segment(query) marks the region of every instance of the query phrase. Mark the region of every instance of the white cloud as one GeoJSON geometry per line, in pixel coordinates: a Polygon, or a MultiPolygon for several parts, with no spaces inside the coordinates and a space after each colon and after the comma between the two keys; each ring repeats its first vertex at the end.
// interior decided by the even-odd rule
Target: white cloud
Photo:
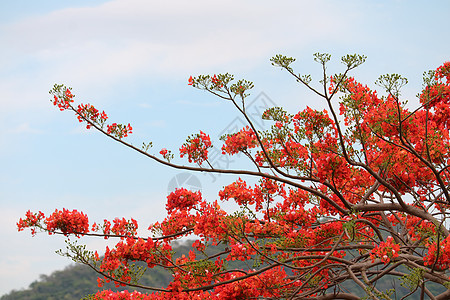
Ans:
{"type": "Polygon", "coordinates": [[[84,135],[88,134],[92,134],[96,132],[96,130],[92,130],[92,127],[90,130],[86,128],[86,123],[81,123],[77,125],[79,126],[74,127],[70,132],[72,134],[80,134],[84,135]]]}
{"type": "Polygon", "coordinates": [[[86,82],[113,81],[123,77],[145,73],[157,76],[171,76],[182,73],[187,74],[193,70],[214,68],[238,61],[240,66],[252,66],[261,58],[265,60],[278,49],[284,49],[294,45],[307,45],[318,37],[330,32],[330,38],[345,27],[345,22],[337,19],[335,8],[325,2],[304,1],[290,2],[288,9],[283,5],[254,1],[243,2],[231,1],[224,5],[218,2],[202,1],[190,2],[186,1],[154,2],[139,0],[116,0],[95,7],[69,8],[36,17],[29,18],[0,28],[2,39],[8,46],[6,59],[0,60],[0,65],[11,65],[11,58],[16,65],[25,57],[38,64],[41,68],[33,71],[42,74],[65,74],[73,79],[86,82]]]}
{"type": "Polygon", "coordinates": [[[167,125],[165,121],[163,120],[153,120],[149,123],[150,127],[161,128],[166,127],[167,125]]]}
{"type": "Polygon", "coordinates": [[[137,105],[141,108],[147,109],[151,109],[153,106],[151,104],[147,103],[140,103],[137,105]]]}
{"type": "Polygon", "coordinates": [[[16,134],[41,134],[45,131],[31,127],[29,123],[22,123],[9,130],[9,133],[16,134]]]}
{"type": "Polygon", "coordinates": [[[216,107],[220,105],[221,103],[220,101],[216,101],[200,102],[193,101],[187,100],[179,100],[175,102],[178,104],[189,106],[192,107],[192,106],[201,107],[216,107]]]}
{"type": "Polygon", "coordinates": [[[139,80],[184,80],[191,74],[232,71],[241,72],[268,62],[269,57],[283,50],[307,46],[319,38],[338,39],[338,33],[344,31],[348,21],[342,21],[336,13],[339,9],[326,1],[287,1],[285,5],[268,1],[230,1],[225,5],[219,2],[201,1],[190,2],[181,0],[171,1],[117,0],[96,6],[76,8],[67,8],[1,25],[0,30],[0,39],[5,47],[0,48],[0,117],[5,114],[31,108],[40,112],[50,109],[45,99],[48,89],[55,83],[63,82],[95,98],[98,104],[102,104],[100,98],[106,94],[111,95],[107,100],[114,100],[112,87],[139,80]]]}

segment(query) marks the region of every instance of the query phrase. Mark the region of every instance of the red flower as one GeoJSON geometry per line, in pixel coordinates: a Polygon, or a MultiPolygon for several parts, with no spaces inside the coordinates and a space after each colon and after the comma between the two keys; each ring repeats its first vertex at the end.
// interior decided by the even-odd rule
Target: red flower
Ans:
{"type": "Polygon", "coordinates": [[[162,156],[163,154],[163,157],[167,157],[166,156],[168,152],[169,151],[165,148],[164,148],[159,152],[162,156]]]}

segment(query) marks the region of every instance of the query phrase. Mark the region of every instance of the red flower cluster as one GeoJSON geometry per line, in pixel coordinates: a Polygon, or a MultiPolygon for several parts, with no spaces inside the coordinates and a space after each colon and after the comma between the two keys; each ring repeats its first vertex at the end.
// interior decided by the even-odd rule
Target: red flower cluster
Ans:
{"type": "Polygon", "coordinates": [[[87,215],[76,210],[71,210],[64,209],[62,210],[55,210],[49,217],[45,218],[45,216],[42,212],[36,213],[32,213],[31,211],[27,211],[25,220],[21,218],[17,224],[19,232],[30,226],[33,236],[36,232],[36,227],[46,231],[50,234],[60,232],[67,236],[71,234],[78,236],[83,235],[89,232],[89,223],[87,215]]]}
{"type": "Polygon", "coordinates": [[[425,265],[429,266],[433,266],[438,269],[443,270],[450,268],[450,237],[448,237],[440,241],[439,246],[437,242],[427,243],[428,250],[427,254],[423,259],[425,265]]]}
{"type": "Polygon", "coordinates": [[[192,136],[189,136],[186,141],[180,149],[180,157],[188,156],[188,162],[194,162],[200,165],[207,160],[208,156],[208,149],[212,147],[211,141],[209,136],[204,133],[205,132],[200,131],[200,133],[192,136]]]}
{"type": "Polygon", "coordinates": [[[18,223],[16,224],[18,228],[18,231],[22,231],[26,228],[30,227],[33,237],[36,233],[35,227],[39,227],[41,222],[45,217],[44,212],[43,214],[40,210],[38,213],[32,213],[29,209],[26,213],[26,218],[24,219],[20,218],[18,223]]]}
{"type": "Polygon", "coordinates": [[[315,137],[321,137],[330,132],[334,137],[337,133],[334,121],[329,118],[327,110],[320,111],[314,110],[308,107],[306,109],[298,113],[293,117],[294,123],[295,133],[301,128],[304,132],[307,138],[312,139],[315,137]]]}
{"type": "MultiPolygon", "coordinates": [[[[80,104],[77,109],[78,114],[77,119],[78,117],[79,122],[81,122],[85,121],[85,119],[89,120],[94,123],[98,123],[103,124],[107,119],[108,118],[105,112],[99,113],[99,112],[95,107],[90,104],[80,104]]],[[[88,122],[85,128],[90,129],[91,126],[88,122]]]]}
{"type": "Polygon", "coordinates": [[[112,123],[111,125],[107,125],[107,134],[112,135],[120,139],[129,136],[127,135],[132,133],[132,128],[129,122],[127,126],[126,126],[122,124],[112,123]]]}
{"type": "Polygon", "coordinates": [[[225,186],[223,190],[219,191],[220,200],[224,201],[232,199],[238,204],[244,206],[256,204],[257,210],[262,208],[262,203],[263,199],[262,194],[259,188],[252,189],[251,187],[247,187],[247,183],[240,178],[233,183],[227,186],[225,186]]]}
{"type": "Polygon", "coordinates": [[[436,80],[440,80],[444,78],[446,78],[446,84],[450,84],[450,62],[445,62],[445,63],[437,68],[435,76],[436,80]]]}
{"type": "MultiPolygon", "coordinates": [[[[282,298],[284,289],[279,287],[285,286],[287,275],[283,268],[278,267],[269,270],[260,275],[254,276],[244,280],[235,282],[217,287],[212,295],[211,299],[222,299],[231,300],[236,299],[269,298],[282,298]]],[[[232,280],[242,275],[238,273],[227,273],[222,280],[232,280]]]]}
{"type": "Polygon", "coordinates": [[[63,96],[57,97],[59,96],[54,95],[53,103],[56,107],[57,105],[61,112],[62,111],[70,108],[70,103],[73,102],[74,102],[73,97],[74,97],[70,90],[68,89],[67,88],[63,96]]]}
{"type": "MultiPolygon", "coordinates": [[[[147,239],[129,237],[122,240],[115,245],[114,250],[107,247],[103,258],[100,265],[99,270],[108,274],[115,279],[125,282],[130,282],[131,278],[130,274],[129,261],[144,261],[150,269],[157,265],[163,266],[172,265],[172,248],[167,242],[154,242],[151,238],[147,239]]],[[[105,281],[108,282],[111,280],[107,277],[99,280],[99,285],[103,285],[105,281]]],[[[116,286],[124,285],[116,282],[116,286]]]]}
{"type": "Polygon", "coordinates": [[[188,210],[199,203],[202,199],[201,191],[193,192],[188,190],[184,188],[177,188],[174,192],[170,193],[167,198],[166,209],[169,214],[174,210],[188,210]]]}
{"type": "Polygon", "coordinates": [[[140,292],[136,291],[130,292],[126,290],[124,291],[120,291],[102,290],[104,291],[99,291],[94,295],[93,295],[91,299],[94,300],[101,300],[105,299],[112,300],[147,300],[156,299],[150,295],[140,293],[140,292]]]}
{"type": "Polygon", "coordinates": [[[225,143],[222,147],[222,152],[223,154],[227,153],[231,155],[236,154],[240,152],[245,151],[248,149],[255,148],[258,144],[255,133],[249,126],[245,127],[238,132],[234,134],[230,134],[222,138],[225,143]]]}
{"type": "Polygon", "coordinates": [[[381,242],[379,245],[372,249],[370,256],[373,262],[376,258],[380,258],[383,263],[386,264],[390,262],[390,260],[395,258],[399,256],[400,249],[400,245],[395,243],[393,237],[389,235],[386,239],[386,242],[381,242]]]}
{"type": "Polygon", "coordinates": [[[76,210],[71,210],[64,209],[62,210],[55,210],[45,221],[47,228],[48,233],[51,234],[59,230],[65,235],[74,234],[78,236],[82,235],[89,232],[89,224],[87,215],[83,213],[76,210]]]}
{"type": "MultiPolygon", "coordinates": [[[[149,226],[148,230],[164,235],[164,236],[175,235],[186,230],[190,231],[194,227],[195,221],[195,216],[186,210],[173,210],[171,214],[166,217],[162,222],[157,222],[149,226]]],[[[179,236],[188,235],[189,233],[184,234],[180,234],[179,236]]],[[[170,240],[169,238],[166,240],[170,240]]]]}
{"type": "Polygon", "coordinates": [[[101,231],[105,239],[109,239],[110,235],[120,236],[121,240],[127,237],[133,237],[137,235],[138,224],[136,220],[132,218],[129,221],[124,218],[121,219],[116,217],[113,221],[113,225],[111,228],[111,222],[105,219],[102,225],[100,225],[94,222],[92,226],[91,230],[97,232],[101,231]]]}
{"type": "Polygon", "coordinates": [[[228,215],[225,211],[221,209],[217,202],[209,203],[202,201],[197,207],[198,211],[196,215],[192,217],[195,222],[191,225],[194,229],[193,233],[201,237],[202,240],[206,239],[207,240],[211,239],[215,241],[224,239],[227,233],[226,229],[225,220],[228,215]]]}
{"type": "Polygon", "coordinates": [[[239,243],[231,243],[230,247],[231,251],[229,255],[228,255],[226,259],[229,260],[239,260],[243,261],[250,260],[252,255],[254,255],[257,253],[256,251],[251,245],[239,243]]]}

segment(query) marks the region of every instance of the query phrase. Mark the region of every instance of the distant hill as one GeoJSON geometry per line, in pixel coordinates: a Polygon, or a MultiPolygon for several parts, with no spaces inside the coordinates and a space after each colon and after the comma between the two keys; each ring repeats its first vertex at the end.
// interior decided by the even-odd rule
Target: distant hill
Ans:
{"type": "MultiPolygon", "coordinates": [[[[85,265],[76,264],[68,266],[63,270],[54,272],[50,275],[40,275],[39,279],[30,284],[28,289],[18,291],[14,290],[7,294],[2,296],[0,300],[79,300],[87,295],[96,293],[99,289],[97,285],[97,273],[85,265]]],[[[148,285],[162,287],[166,287],[170,282],[172,278],[170,273],[161,269],[155,268],[146,272],[141,281],[143,285],[148,285]]],[[[103,289],[119,290],[130,289],[125,287],[119,288],[115,288],[114,284],[108,282],[103,289]]]]}
{"type": "MultiPolygon", "coordinates": [[[[96,293],[99,289],[97,285],[98,274],[90,268],[81,264],[74,264],[67,267],[63,270],[53,272],[49,275],[40,275],[40,278],[32,283],[27,289],[19,290],[14,290],[7,294],[0,297],[0,300],[79,300],[87,295],[96,293]]],[[[161,268],[156,267],[147,271],[139,282],[144,285],[159,287],[167,287],[173,277],[171,273],[161,268]]],[[[190,248],[181,243],[173,247],[176,252],[176,256],[180,256],[189,252],[190,248]]],[[[131,288],[124,287],[116,288],[113,283],[108,283],[100,290],[107,289],[118,291],[127,289],[132,290],[131,288]]]]}

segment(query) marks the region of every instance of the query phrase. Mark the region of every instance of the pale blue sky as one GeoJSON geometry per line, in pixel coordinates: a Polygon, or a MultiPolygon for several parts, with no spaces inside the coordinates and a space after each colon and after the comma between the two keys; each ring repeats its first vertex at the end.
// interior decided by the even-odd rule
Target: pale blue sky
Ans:
{"type": "MultiPolygon", "coordinates": [[[[86,132],[70,113],[61,113],[50,104],[48,92],[55,83],[64,83],[73,87],[78,101],[91,103],[106,111],[114,121],[132,123],[135,133],[129,140],[136,144],[152,140],[157,151],[163,147],[177,149],[189,134],[204,130],[218,143],[217,136],[237,115],[227,103],[187,86],[187,77],[195,74],[228,72],[255,82],[255,89],[249,100],[263,92],[277,104],[295,113],[306,106],[323,107],[321,103],[285,73],[270,66],[269,58],[279,53],[297,57],[296,68],[298,72],[318,74],[318,65],[311,61],[314,52],[330,52],[336,61],[344,54],[357,52],[368,56],[367,62],[353,73],[356,77],[371,86],[380,74],[396,72],[405,75],[410,81],[403,94],[413,102],[420,89],[422,72],[450,59],[450,43],[447,30],[450,1],[282,1],[155,1],[133,0],[85,1],[1,1],[0,6],[0,79],[0,194],[2,238],[0,265],[0,294],[26,286],[41,275],[63,267],[70,262],[56,255],[54,250],[64,247],[63,239],[39,234],[32,239],[28,232],[17,233],[15,222],[29,209],[50,212],[63,207],[85,211],[93,221],[116,217],[136,217],[144,227],[164,217],[165,197],[168,183],[179,171],[166,169],[93,132],[86,132]]],[[[219,188],[233,179],[222,177],[214,183],[209,176],[197,175],[210,200],[219,188]]],[[[340,72],[339,63],[330,64],[330,72],[340,72]]],[[[96,240],[86,240],[90,247],[101,245],[96,240]]]]}

